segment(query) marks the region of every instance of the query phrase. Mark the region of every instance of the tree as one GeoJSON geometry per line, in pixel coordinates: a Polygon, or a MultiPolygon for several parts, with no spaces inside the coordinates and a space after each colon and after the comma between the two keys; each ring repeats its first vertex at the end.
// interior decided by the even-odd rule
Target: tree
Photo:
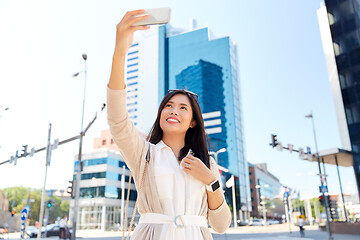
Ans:
{"type": "Polygon", "coordinates": [[[65,214],[68,215],[70,207],[70,203],[69,200],[64,200],[66,201],[62,201],[60,205],[60,207],[63,213],[67,213],[65,214]]]}
{"type": "Polygon", "coordinates": [[[69,215],[69,205],[70,205],[68,200],[62,200],[60,197],[56,196],[52,196],[51,199],[53,203],[51,208],[49,210],[49,223],[54,223],[57,219],[58,217],[63,218],[61,217],[65,216],[69,215]]]}
{"type": "Polygon", "coordinates": [[[7,210],[11,211],[13,201],[14,203],[14,207],[15,213],[20,213],[22,209],[23,208],[17,207],[17,206],[23,202],[23,199],[27,199],[28,195],[29,189],[24,187],[9,187],[11,188],[7,188],[3,189],[3,192],[9,201],[9,209],[7,210]]]}
{"type": "Polygon", "coordinates": [[[41,200],[41,190],[33,190],[35,191],[31,191],[30,195],[30,199],[33,199],[33,202],[30,203],[30,208],[31,206],[30,212],[28,218],[30,221],[30,225],[34,225],[36,221],[39,221],[39,216],[41,200]]]}
{"type": "MultiPolygon", "coordinates": [[[[7,195],[9,202],[9,211],[11,211],[11,205],[14,200],[14,209],[17,214],[21,213],[22,209],[26,206],[28,198],[29,198],[30,211],[28,216],[29,222],[30,220],[30,225],[34,225],[36,221],[39,221],[39,217],[41,201],[41,190],[31,190],[27,188],[23,187],[12,187],[3,189],[4,194],[7,195]],[[28,195],[30,190],[30,196],[28,195]]],[[[61,197],[54,196],[50,198],[53,202],[53,206],[49,209],[49,223],[54,223],[58,217],[63,217],[61,216],[69,215],[69,205],[70,205],[68,200],[61,200],[61,197]]],[[[50,200],[46,196],[45,201],[50,200]]]]}

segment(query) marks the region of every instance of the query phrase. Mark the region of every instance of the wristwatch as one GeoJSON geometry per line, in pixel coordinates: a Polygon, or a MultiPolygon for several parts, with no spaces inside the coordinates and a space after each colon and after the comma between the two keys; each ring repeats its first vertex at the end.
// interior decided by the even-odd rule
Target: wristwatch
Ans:
{"type": "Polygon", "coordinates": [[[220,189],[220,184],[218,180],[217,179],[215,180],[208,185],[206,185],[206,190],[211,192],[215,192],[219,187],[220,189]]]}

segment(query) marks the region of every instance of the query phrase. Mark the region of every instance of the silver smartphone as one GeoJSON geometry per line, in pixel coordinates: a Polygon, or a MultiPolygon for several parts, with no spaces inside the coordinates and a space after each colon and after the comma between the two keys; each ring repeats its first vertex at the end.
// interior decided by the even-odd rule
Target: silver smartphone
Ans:
{"type": "Polygon", "coordinates": [[[150,17],[147,19],[139,22],[135,24],[133,24],[133,26],[151,25],[165,24],[169,22],[170,20],[171,9],[169,8],[156,8],[152,9],[146,9],[144,14],[136,15],[138,16],[142,16],[146,14],[150,14],[150,17]]]}

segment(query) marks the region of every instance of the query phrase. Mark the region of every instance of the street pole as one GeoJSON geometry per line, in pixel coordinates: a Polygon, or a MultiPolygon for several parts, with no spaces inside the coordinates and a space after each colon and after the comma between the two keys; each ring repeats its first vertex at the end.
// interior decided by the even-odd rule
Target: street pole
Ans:
{"type": "Polygon", "coordinates": [[[232,176],[234,183],[232,187],[232,193],[233,209],[234,223],[234,227],[237,227],[237,219],[236,208],[237,210],[236,206],[236,202],[235,187],[235,178],[233,174],[232,176]]]}
{"type": "MultiPolygon", "coordinates": [[[[121,195],[121,228],[123,232],[125,230],[124,225],[124,206],[125,200],[124,202],[125,194],[125,166],[123,166],[123,169],[121,179],[121,186],[122,190],[121,195]]],[[[128,190],[129,192],[129,189],[128,190]]]]}
{"type": "Polygon", "coordinates": [[[263,213],[264,224],[266,225],[267,221],[266,216],[266,210],[265,203],[266,202],[262,201],[263,213]]]}
{"type": "Polygon", "coordinates": [[[290,218],[289,215],[288,200],[289,200],[287,196],[285,199],[286,199],[285,202],[284,206],[285,208],[285,214],[286,220],[288,224],[289,228],[289,232],[290,234],[292,233],[291,228],[290,218]]]}
{"type": "MultiPolygon", "coordinates": [[[[316,134],[315,128],[314,119],[312,112],[312,110],[310,114],[311,115],[305,116],[312,119],[312,123],[314,139],[316,150],[316,157],[318,164],[320,180],[321,186],[323,186],[322,176],[321,171],[320,161],[318,148],[316,134]]],[[[324,199],[325,197],[325,211],[327,220],[326,222],[328,235],[329,235],[328,239],[330,240],[334,240],[333,239],[330,227],[329,216],[328,207],[328,205],[329,207],[327,198],[325,195],[324,191],[322,191],[322,195],[324,199]]],[[[326,176],[324,176],[325,180],[326,182],[326,176]]]]}
{"type": "Polygon", "coordinates": [[[78,163],[79,163],[76,175],[76,184],[75,189],[76,187],[74,203],[73,216],[72,224],[73,234],[71,235],[71,239],[74,240],[76,239],[77,221],[79,204],[80,190],[81,172],[83,169],[82,156],[82,152],[83,132],[83,124],[84,118],[85,100],[86,86],[87,78],[87,64],[86,59],[87,61],[87,56],[88,55],[84,54],[82,56],[85,62],[85,72],[84,70],[85,76],[84,84],[83,99],[82,114],[81,127],[81,131],[79,137],[79,146],[78,159],[78,163]]]}
{"type": "Polygon", "coordinates": [[[43,224],[45,197],[45,191],[47,176],[47,172],[50,160],[51,154],[51,146],[50,142],[51,134],[51,129],[52,125],[53,124],[49,123],[48,137],[47,146],[46,160],[45,169],[45,174],[44,183],[42,191],[41,200],[40,212],[39,223],[39,228],[38,232],[37,239],[40,239],[41,237],[41,229],[43,224]]]}
{"type": "Polygon", "coordinates": [[[44,235],[46,239],[47,235],[47,227],[46,226],[48,225],[49,221],[49,209],[47,206],[45,209],[45,234],[44,235]]]}

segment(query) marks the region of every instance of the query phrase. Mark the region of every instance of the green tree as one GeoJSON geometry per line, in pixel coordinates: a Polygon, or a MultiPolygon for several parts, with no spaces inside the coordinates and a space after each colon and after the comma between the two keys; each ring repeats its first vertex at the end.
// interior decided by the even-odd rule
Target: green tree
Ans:
{"type": "Polygon", "coordinates": [[[39,221],[39,217],[41,200],[41,190],[35,190],[30,192],[30,199],[32,199],[32,203],[31,201],[30,206],[31,207],[30,212],[28,218],[30,221],[30,225],[34,225],[36,221],[39,221]]]}
{"type": "MultiPolygon", "coordinates": [[[[34,225],[36,221],[39,221],[39,217],[41,202],[41,190],[31,190],[27,188],[23,187],[12,187],[3,189],[3,193],[8,196],[7,197],[9,201],[9,212],[11,209],[11,205],[14,200],[14,209],[17,214],[21,213],[22,209],[26,206],[28,197],[30,201],[30,210],[28,218],[30,221],[30,225],[34,225]],[[28,195],[30,190],[30,196],[28,195]]],[[[53,206],[49,209],[49,223],[54,223],[57,219],[57,218],[62,216],[69,215],[69,207],[70,205],[69,200],[61,200],[61,197],[54,196],[50,198],[53,202],[53,206]]],[[[50,199],[47,197],[44,200],[45,202],[50,199]]]]}
{"type": "Polygon", "coordinates": [[[65,215],[68,215],[70,207],[70,201],[68,200],[64,200],[66,201],[62,201],[60,205],[60,207],[62,211],[65,215]]]}
{"type": "Polygon", "coordinates": [[[14,201],[14,209],[16,213],[20,213],[22,209],[23,208],[17,207],[17,206],[23,202],[23,199],[27,199],[29,191],[29,189],[24,187],[9,187],[11,188],[7,188],[3,189],[3,192],[9,201],[9,209],[7,210],[11,211],[12,204],[14,201]]]}
{"type": "Polygon", "coordinates": [[[53,201],[52,207],[49,210],[49,223],[54,223],[57,219],[59,217],[61,218],[66,215],[69,215],[69,205],[70,205],[68,200],[63,200],[59,197],[58,196],[54,196],[50,199],[53,201]]]}

